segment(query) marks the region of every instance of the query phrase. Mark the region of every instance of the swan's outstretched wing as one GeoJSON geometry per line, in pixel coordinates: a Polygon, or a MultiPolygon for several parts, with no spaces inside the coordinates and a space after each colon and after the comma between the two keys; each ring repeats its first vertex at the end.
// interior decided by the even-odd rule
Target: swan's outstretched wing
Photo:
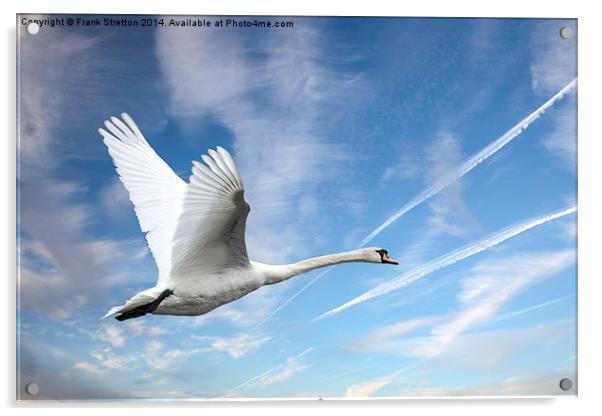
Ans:
{"type": "Polygon", "coordinates": [[[171,279],[202,279],[204,275],[218,273],[230,267],[245,266],[249,264],[245,242],[245,224],[250,208],[244,198],[244,190],[241,178],[231,156],[225,149],[217,146],[217,150],[209,150],[209,156],[203,154],[202,159],[206,164],[193,161],[192,175],[184,197],[183,207],[173,239],[171,279]]]}
{"type": "Polygon", "coordinates": [[[121,181],[129,192],[130,198],[133,203],[142,232],[147,232],[146,238],[159,270],[159,283],[164,282],[171,272],[172,241],[178,218],[182,210],[182,204],[187,184],[154,152],[132,119],[128,114],[122,113],[122,120],[114,117],[104,123],[108,131],[99,129],[102,136],[115,165],[121,181]]]}

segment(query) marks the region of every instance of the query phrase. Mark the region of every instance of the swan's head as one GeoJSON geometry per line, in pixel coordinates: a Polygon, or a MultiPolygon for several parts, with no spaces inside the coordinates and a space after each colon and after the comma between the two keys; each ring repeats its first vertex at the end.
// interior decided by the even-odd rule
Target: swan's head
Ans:
{"type": "Polygon", "coordinates": [[[400,264],[398,262],[389,257],[387,249],[382,248],[374,247],[364,249],[369,262],[391,264],[396,265],[400,264]]]}

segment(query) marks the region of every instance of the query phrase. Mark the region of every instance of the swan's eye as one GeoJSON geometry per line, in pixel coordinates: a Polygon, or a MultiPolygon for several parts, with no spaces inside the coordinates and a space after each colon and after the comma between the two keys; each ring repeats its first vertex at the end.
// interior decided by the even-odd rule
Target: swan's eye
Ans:
{"type": "Polygon", "coordinates": [[[388,254],[387,250],[383,249],[380,249],[375,251],[380,255],[381,259],[382,260],[384,256],[388,256],[388,254]]]}

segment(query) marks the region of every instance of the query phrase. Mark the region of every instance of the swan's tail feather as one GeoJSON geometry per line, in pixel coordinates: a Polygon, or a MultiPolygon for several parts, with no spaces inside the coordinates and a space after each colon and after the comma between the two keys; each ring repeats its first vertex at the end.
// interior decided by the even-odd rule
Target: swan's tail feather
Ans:
{"type": "Polygon", "coordinates": [[[105,319],[111,316],[120,312],[126,305],[120,305],[122,306],[117,306],[110,308],[108,312],[103,316],[99,319],[105,319]]]}

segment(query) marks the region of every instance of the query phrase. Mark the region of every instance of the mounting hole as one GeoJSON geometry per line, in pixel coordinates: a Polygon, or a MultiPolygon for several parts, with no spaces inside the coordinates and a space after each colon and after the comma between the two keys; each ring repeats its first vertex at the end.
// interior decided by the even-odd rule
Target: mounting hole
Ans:
{"type": "Polygon", "coordinates": [[[27,30],[29,34],[34,35],[38,33],[40,29],[40,27],[37,23],[33,22],[32,22],[27,25],[27,30]]]}
{"type": "Polygon", "coordinates": [[[564,39],[568,39],[572,37],[573,33],[572,29],[570,27],[566,26],[565,26],[560,29],[560,36],[564,39]]]}
{"type": "Polygon", "coordinates": [[[559,383],[559,387],[564,391],[569,391],[573,387],[573,383],[571,379],[567,378],[562,378],[559,383]]]}
{"type": "Polygon", "coordinates": [[[28,383],[25,388],[27,394],[34,396],[38,394],[39,392],[39,385],[36,383],[28,383]]]}

